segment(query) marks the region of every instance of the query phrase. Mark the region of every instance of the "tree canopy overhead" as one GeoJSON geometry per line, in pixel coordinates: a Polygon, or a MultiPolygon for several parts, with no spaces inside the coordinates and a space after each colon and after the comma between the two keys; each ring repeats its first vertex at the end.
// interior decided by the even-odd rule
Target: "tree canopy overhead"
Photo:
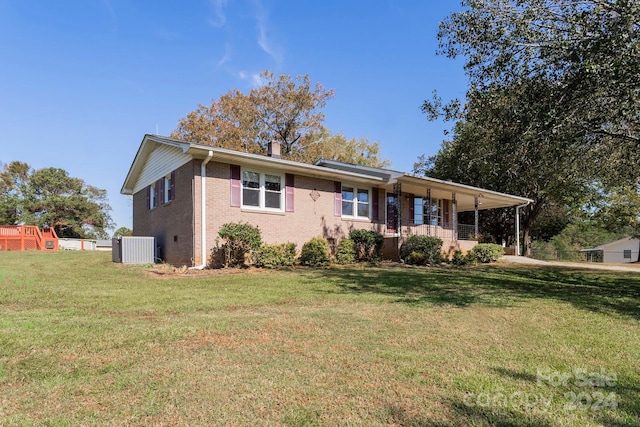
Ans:
{"type": "Polygon", "coordinates": [[[58,237],[89,238],[105,237],[107,228],[111,227],[110,207],[107,203],[106,191],[87,184],[79,178],[70,177],[65,170],[57,168],[46,168],[33,171],[26,162],[12,161],[0,173],[0,224],[24,224],[41,226],[46,225],[54,228],[58,237]]]}
{"type": "Polygon", "coordinates": [[[313,88],[308,75],[297,76],[293,79],[287,75],[274,76],[272,72],[266,71],[261,74],[264,85],[245,94],[235,89],[228,92],[217,101],[213,99],[210,106],[202,105],[179,120],[178,126],[170,136],[178,139],[254,153],[265,153],[269,142],[276,141],[281,144],[281,154],[283,158],[311,163],[322,157],[371,166],[382,166],[389,163],[379,157],[379,144],[362,139],[346,139],[342,134],[334,135],[323,126],[324,114],[322,110],[334,95],[333,90],[327,90],[318,83],[313,88]]]}
{"type": "MultiPolygon", "coordinates": [[[[640,95],[640,2],[624,0],[464,0],[465,10],[450,15],[441,24],[438,36],[440,44],[439,53],[454,58],[464,56],[469,85],[465,103],[455,99],[446,105],[435,93],[433,99],[425,101],[422,108],[430,119],[443,118],[457,121],[452,141],[446,142],[435,157],[419,159],[415,171],[496,190],[531,197],[535,202],[524,210],[525,253],[528,253],[532,230],[539,216],[551,207],[574,209],[585,204],[602,183],[609,187],[625,186],[635,190],[640,174],[640,111],[636,100],[640,95]]],[[[503,219],[509,215],[497,213],[503,219]]]]}
{"type": "Polygon", "coordinates": [[[640,117],[637,100],[640,96],[640,2],[632,0],[464,0],[463,4],[467,9],[451,15],[442,22],[439,31],[440,53],[453,58],[460,56],[466,57],[465,67],[470,80],[471,90],[481,90],[493,86],[509,87],[521,80],[544,80],[553,85],[552,96],[558,100],[555,111],[549,111],[561,119],[556,123],[556,130],[565,133],[568,128],[576,135],[584,136],[582,143],[596,146],[601,156],[597,169],[605,171],[605,178],[625,179],[630,183],[637,181],[639,175],[640,117]]]}

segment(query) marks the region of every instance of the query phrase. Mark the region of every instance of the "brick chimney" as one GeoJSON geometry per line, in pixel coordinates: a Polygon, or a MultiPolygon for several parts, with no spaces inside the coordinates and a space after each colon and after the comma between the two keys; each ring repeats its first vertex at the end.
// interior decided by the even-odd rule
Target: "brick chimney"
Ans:
{"type": "Polygon", "coordinates": [[[280,143],[276,141],[273,141],[268,143],[267,151],[267,155],[270,157],[277,158],[281,158],[281,147],[280,143]]]}

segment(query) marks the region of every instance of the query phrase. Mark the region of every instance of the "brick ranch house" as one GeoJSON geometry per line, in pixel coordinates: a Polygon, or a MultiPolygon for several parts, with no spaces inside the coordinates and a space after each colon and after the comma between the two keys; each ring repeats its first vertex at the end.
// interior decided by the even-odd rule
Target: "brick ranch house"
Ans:
{"type": "Polygon", "coordinates": [[[526,205],[530,199],[436,179],[415,176],[392,170],[359,166],[335,161],[320,160],[313,165],[281,159],[278,144],[272,144],[267,155],[258,155],[146,134],[143,139],[121,189],[121,194],[133,196],[133,233],[137,236],[155,236],[159,258],[174,265],[204,267],[216,242],[220,226],[229,222],[245,222],[259,227],[266,243],[295,242],[299,250],[306,241],[317,236],[325,237],[332,248],[353,229],[376,230],[385,236],[384,257],[395,258],[403,238],[413,234],[441,237],[445,253],[457,248],[467,251],[476,244],[478,210],[526,205]],[[458,212],[475,211],[475,225],[458,224],[458,212]]]}

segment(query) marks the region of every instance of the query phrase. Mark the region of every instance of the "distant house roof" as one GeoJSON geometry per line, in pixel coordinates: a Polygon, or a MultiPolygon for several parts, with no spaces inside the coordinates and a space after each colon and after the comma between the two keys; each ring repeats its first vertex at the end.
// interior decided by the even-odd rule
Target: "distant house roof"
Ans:
{"type": "Polygon", "coordinates": [[[616,246],[621,243],[629,241],[634,241],[634,244],[638,244],[636,243],[639,239],[631,236],[627,236],[627,237],[610,242],[597,246],[593,248],[589,248],[581,250],[581,252],[588,252],[592,251],[605,250],[610,247],[615,246],[616,246]]]}

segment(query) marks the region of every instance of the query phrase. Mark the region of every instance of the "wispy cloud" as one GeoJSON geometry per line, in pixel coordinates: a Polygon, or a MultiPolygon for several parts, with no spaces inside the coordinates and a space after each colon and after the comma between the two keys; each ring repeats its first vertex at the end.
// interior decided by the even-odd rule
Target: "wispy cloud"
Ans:
{"type": "Polygon", "coordinates": [[[278,66],[282,64],[283,58],[282,48],[273,41],[270,36],[268,14],[262,4],[261,0],[255,0],[256,10],[256,16],[258,35],[258,39],[257,41],[262,50],[270,56],[275,61],[278,66]]]}
{"type": "Polygon", "coordinates": [[[242,70],[237,73],[237,77],[244,81],[248,82],[251,86],[257,88],[262,86],[267,82],[262,78],[261,73],[255,72],[257,73],[250,73],[246,71],[242,70]]]}
{"type": "Polygon", "coordinates": [[[215,27],[220,28],[226,24],[226,17],[225,13],[224,8],[228,0],[210,0],[210,4],[212,8],[213,14],[208,20],[209,24],[215,27]]]}
{"type": "Polygon", "coordinates": [[[230,51],[231,47],[229,43],[225,43],[225,51],[223,56],[216,62],[216,66],[219,68],[226,64],[226,63],[230,61],[231,57],[230,51]]]}

